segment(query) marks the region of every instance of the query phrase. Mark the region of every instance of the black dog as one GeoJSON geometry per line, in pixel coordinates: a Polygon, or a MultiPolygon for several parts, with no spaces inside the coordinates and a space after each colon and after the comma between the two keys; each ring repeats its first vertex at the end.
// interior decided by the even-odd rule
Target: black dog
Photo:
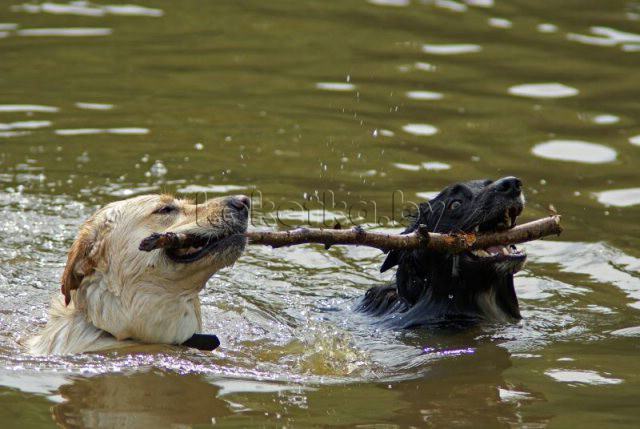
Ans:
{"type": "MultiPolygon", "coordinates": [[[[392,325],[402,327],[457,322],[464,323],[482,320],[505,321],[521,319],[518,302],[514,287],[513,275],[522,268],[527,255],[512,245],[507,247],[501,246],[454,255],[423,250],[394,250],[389,253],[381,268],[381,273],[397,265],[396,281],[394,285],[374,287],[367,292],[357,309],[371,314],[385,315],[392,325]]],[[[512,228],[525,206],[521,180],[514,177],[506,177],[499,180],[478,180],[452,185],[444,189],[431,201],[420,204],[412,226],[402,233],[410,233],[422,224],[431,232],[445,233],[454,232],[482,232],[502,230],[512,228]]]]}

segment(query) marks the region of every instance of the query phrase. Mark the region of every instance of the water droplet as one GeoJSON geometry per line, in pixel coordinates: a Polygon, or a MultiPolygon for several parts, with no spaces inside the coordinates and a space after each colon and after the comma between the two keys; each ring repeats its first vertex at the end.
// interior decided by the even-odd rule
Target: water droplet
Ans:
{"type": "Polygon", "coordinates": [[[160,177],[166,175],[168,171],[164,164],[160,160],[156,160],[154,164],[151,167],[149,171],[150,174],[156,177],[160,177]]]}

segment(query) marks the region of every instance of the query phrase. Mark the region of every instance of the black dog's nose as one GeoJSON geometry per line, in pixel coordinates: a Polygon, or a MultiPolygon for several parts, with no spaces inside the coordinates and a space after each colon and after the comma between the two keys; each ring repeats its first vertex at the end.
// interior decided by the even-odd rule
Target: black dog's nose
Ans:
{"type": "Polygon", "coordinates": [[[226,202],[228,206],[238,211],[244,211],[244,210],[248,211],[250,207],[251,203],[251,199],[249,197],[242,195],[233,196],[228,198],[226,202]]]}
{"type": "Polygon", "coordinates": [[[522,187],[522,181],[516,177],[510,176],[498,180],[495,183],[496,188],[499,192],[507,194],[510,196],[517,196],[521,193],[522,187]]]}

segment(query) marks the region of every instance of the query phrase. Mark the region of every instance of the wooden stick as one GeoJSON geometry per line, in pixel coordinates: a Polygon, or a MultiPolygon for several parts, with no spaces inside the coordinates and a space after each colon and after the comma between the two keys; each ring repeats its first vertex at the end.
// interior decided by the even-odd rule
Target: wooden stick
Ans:
{"type": "Polygon", "coordinates": [[[191,246],[198,237],[189,234],[168,232],[166,233],[154,233],[142,240],[139,245],[139,250],[145,251],[149,251],[160,248],[187,248],[191,246]]]}
{"type": "MultiPolygon", "coordinates": [[[[359,227],[347,230],[300,228],[288,231],[250,231],[246,233],[250,244],[270,245],[274,248],[309,243],[325,244],[326,249],[333,245],[361,245],[373,247],[386,251],[397,249],[412,249],[423,247],[435,251],[457,253],[467,250],[485,249],[492,246],[514,244],[535,240],[550,235],[559,235],[562,231],[559,214],[530,222],[505,231],[479,234],[469,233],[441,234],[428,232],[425,226],[420,225],[416,231],[405,235],[388,233],[368,232],[359,227]]],[[[160,248],[179,248],[190,247],[194,241],[194,236],[187,234],[164,233],[164,234],[155,233],[140,242],[139,250],[148,251],[160,248]]]]}
{"type": "Polygon", "coordinates": [[[561,235],[560,215],[553,215],[546,218],[536,220],[501,232],[485,233],[460,233],[448,234],[430,233],[422,224],[415,232],[405,235],[388,233],[368,232],[356,227],[349,230],[322,229],[300,228],[288,231],[250,231],[246,233],[250,244],[256,244],[269,245],[275,248],[306,243],[315,243],[324,244],[327,248],[333,245],[361,245],[373,247],[386,251],[397,249],[415,249],[423,246],[430,250],[444,252],[457,253],[468,250],[485,249],[492,246],[514,244],[535,240],[550,235],[561,235]]]}

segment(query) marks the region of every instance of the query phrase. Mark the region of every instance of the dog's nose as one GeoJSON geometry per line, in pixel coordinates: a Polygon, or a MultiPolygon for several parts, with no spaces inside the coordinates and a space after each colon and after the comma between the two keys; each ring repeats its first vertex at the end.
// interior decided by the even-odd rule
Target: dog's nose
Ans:
{"type": "Polygon", "coordinates": [[[251,203],[251,199],[244,195],[233,196],[228,198],[226,202],[228,206],[238,211],[248,211],[250,207],[251,203]]]}
{"type": "Polygon", "coordinates": [[[498,192],[504,193],[510,196],[516,196],[520,195],[522,188],[522,181],[516,177],[510,176],[498,180],[495,185],[498,192]]]}

